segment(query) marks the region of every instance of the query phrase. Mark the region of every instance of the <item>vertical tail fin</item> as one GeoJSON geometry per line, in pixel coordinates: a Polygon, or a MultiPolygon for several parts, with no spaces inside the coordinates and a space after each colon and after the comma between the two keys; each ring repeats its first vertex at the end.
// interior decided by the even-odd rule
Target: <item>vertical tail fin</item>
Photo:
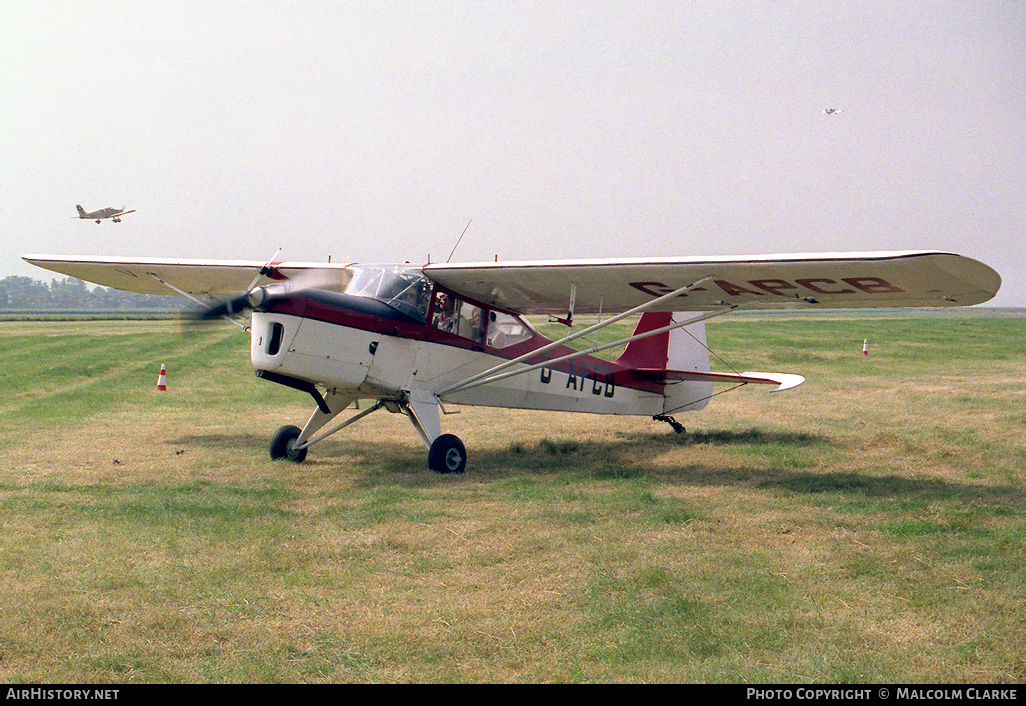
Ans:
{"type": "MultiPolygon", "coordinates": [[[[666,332],[635,341],[630,342],[616,362],[631,368],[645,368],[666,369],[668,361],[669,342],[670,332],[666,332]]],[[[643,313],[634,331],[634,335],[645,333],[669,325],[673,314],[666,312],[643,313]]]]}
{"type": "MultiPolygon", "coordinates": [[[[704,322],[698,322],[639,340],[631,342],[616,362],[637,369],[692,372],[707,372],[711,370],[705,332],[704,322]]],[[[706,405],[712,392],[712,382],[677,381],[664,385],[664,415],[679,411],[702,409],[706,405]]],[[[696,316],[697,312],[680,313],[652,312],[642,315],[635,330],[636,335],[668,326],[675,321],[682,321],[696,316]]]]}
{"type": "Polygon", "coordinates": [[[87,213],[86,212],[81,205],[77,205],[76,207],[81,218],[82,217],[87,217],[87,213]]]}

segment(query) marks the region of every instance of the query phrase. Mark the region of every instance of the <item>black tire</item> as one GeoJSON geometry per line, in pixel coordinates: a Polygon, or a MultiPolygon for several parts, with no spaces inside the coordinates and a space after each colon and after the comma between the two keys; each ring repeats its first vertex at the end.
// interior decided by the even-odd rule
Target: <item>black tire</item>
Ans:
{"type": "Polygon", "coordinates": [[[428,455],[428,464],[430,469],[439,473],[463,473],[467,462],[467,458],[465,446],[459,438],[451,434],[442,434],[431,444],[428,455]]]}
{"type": "Polygon", "coordinates": [[[301,430],[297,427],[292,425],[286,425],[277,430],[272,439],[270,445],[270,457],[275,460],[280,459],[287,459],[296,463],[301,463],[305,460],[307,453],[307,448],[303,448],[297,451],[293,448],[295,440],[299,437],[301,430]]]}

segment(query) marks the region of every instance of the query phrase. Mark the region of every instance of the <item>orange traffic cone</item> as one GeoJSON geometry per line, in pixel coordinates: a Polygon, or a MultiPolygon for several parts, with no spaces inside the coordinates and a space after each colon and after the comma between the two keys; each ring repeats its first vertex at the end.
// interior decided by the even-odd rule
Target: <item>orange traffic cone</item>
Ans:
{"type": "Polygon", "coordinates": [[[167,391],[166,382],[166,372],[165,365],[161,364],[160,370],[157,383],[157,391],[167,391]]]}
{"type": "Polygon", "coordinates": [[[864,354],[862,355],[868,355],[868,339],[864,339],[863,349],[862,353],[864,354]]]}

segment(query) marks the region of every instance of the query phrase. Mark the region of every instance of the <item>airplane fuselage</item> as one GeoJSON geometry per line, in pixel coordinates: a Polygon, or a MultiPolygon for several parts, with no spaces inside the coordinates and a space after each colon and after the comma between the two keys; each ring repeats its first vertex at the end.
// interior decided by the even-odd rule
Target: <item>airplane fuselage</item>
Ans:
{"type": "Polygon", "coordinates": [[[85,219],[106,218],[122,214],[125,211],[112,208],[106,208],[93,212],[80,214],[79,218],[85,219]]]}
{"type": "MultiPolygon", "coordinates": [[[[351,398],[396,399],[412,390],[423,391],[449,403],[527,409],[652,416],[665,413],[664,385],[620,364],[587,354],[469,389],[444,392],[449,386],[552,343],[518,317],[514,324],[523,327],[518,342],[497,347],[496,335],[486,329],[480,339],[471,339],[401,315],[376,302],[345,295],[292,296],[277,301],[266,311],[254,311],[251,322],[251,361],[256,369],[321,385],[351,398]]],[[[517,370],[575,353],[569,346],[557,346],[512,367],[517,370]]],[[[679,383],[691,387],[695,410],[704,405],[710,387],[705,383],[679,383]]],[[[508,323],[497,318],[491,322],[508,323]]]]}

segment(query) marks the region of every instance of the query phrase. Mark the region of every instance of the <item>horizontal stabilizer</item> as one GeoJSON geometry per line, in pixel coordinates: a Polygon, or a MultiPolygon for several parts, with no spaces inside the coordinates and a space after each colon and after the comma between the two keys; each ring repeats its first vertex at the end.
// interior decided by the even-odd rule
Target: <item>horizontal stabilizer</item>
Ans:
{"type": "Polygon", "coordinates": [[[692,381],[717,382],[745,384],[749,383],[758,384],[771,384],[778,385],[771,392],[782,391],[796,387],[806,381],[803,376],[793,374],[769,372],[757,372],[749,371],[742,373],[696,372],[639,368],[637,372],[665,383],[685,381],[692,381]]]}

